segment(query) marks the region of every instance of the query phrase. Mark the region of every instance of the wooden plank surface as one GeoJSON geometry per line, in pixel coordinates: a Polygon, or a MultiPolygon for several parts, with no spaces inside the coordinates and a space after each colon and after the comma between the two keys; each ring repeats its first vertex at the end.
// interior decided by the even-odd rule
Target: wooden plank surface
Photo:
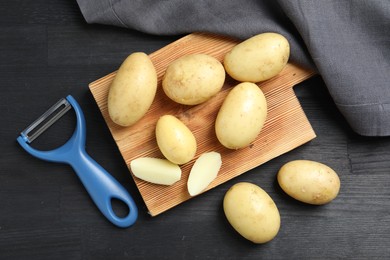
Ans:
{"type": "MultiPolygon", "coordinates": [[[[32,1],[17,0],[0,2],[0,57],[0,110],[2,125],[0,135],[0,259],[54,259],[309,259],[390,259],[390,137],[366,138],[353,133],[336,107],[321,77],[315,76],[295,86],[294,91],[317,136],[311,141],[209,191],[197,198],[181,204],[156,217],[150,217],[145,204],[134,182],[88,87],[89,83],[115,70],[129,53],[140,50],[151,53],[180,38],[179,36],[154,36],[123,28],[85,23],[76,1],[60,0],[40,0],[32,1]],[[69,94],[75,97],[84,111],[87,125],[87,150],[93,158],[115,177],[133,196],[140,213],[135,225],[127,229],[119,229],[106,220],[99,211],[70,167],[41,161],[25,153],[15,140],[19,132],[61,98],[69,94]],[[281,229],[273,241],[263,245],[254,245],[237,234],[228,223],[222,210],[222,200],[227,190],[234,184],[244,181],[259,185],[273,198],[281,213],[281,229]],[[292,199],[281,190],[276,181],[276,173],[284,163],[296,159],[309,159],[322,162],[332,167],[339,174],[341,181],[340,195],[331,203],[323,206],[306,205],[292,199]]],[[[63,119],[54,125],[55,130],[50,138],[36,139],[45,146],[67,136],[74,126],[63,119]]]]}
{"type": "Polygon", "coordinates": [[[307,142],[316,136],[302,109],[292,89],[293,86],[311,77],[314,73],[289,63],[280,74],[269,80],[259,84],[266,97],[268,105],[268,113],[266,122],[258,138],[247,148],[236,150],[229,150],[220,145],[214,133],[214,122],[219,109],[224,99],[232,87],[239,83],[228,77],[221,91],[214,97],[205,103],[195,106],[184,106],[171,101],[163,92],[161,85],[161,80],[168,65],[174,60],[184,55],[195,53],[206,53],[222,61],[224,56],[238,41],[225,37],[199,33],[189,35],[151,54],[150,57],[154,64],[158,75],[158,88],[155,100],[148,112],[141,120],[131,127],[121,127],[112,122],[107,112],[107,97],[110,84],[115,76],[115,72],[95,81],[90,84],[90,89],[118,147],[127,166],[134,159],[140,157],[149,157],[164,158],[156,145],[155,136],[155,125],[159,117],[165,114],[173,114],[186,124],[196,137],[198,144],[197,154],[193,160],[181,166],[182,172],[182,179],[172,186],[157,185],[143,181],[132,175],[151,215],[155,216],[191,198],[187,191],[187,181],[190,170],[194,162],[200,154],[210,151],[218,151],[222,157],[222,167],[216,179],[210,184],[206,190],[213,188],[307,142]]]}

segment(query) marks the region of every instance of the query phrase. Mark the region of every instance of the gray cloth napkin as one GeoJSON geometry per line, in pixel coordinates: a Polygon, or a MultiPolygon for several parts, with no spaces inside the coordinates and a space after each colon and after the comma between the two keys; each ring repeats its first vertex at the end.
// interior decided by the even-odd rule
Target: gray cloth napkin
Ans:
{"type": "Polygon", "coordinates": [[[257,34],[270,31],[282,34],[289,40],[291,47],[291,61],[318,71],[322,77],[336,105],[354,131],[361,135],[370,136],[390,136],[390,0],[325,0],[321,1],[305,0],[205,0],[190,1],[182,0],[76,0],[87,23],[97,23],[118,26],[156,35],[174,35],[195,32],[211,32],[245,39],[257,34]]]}

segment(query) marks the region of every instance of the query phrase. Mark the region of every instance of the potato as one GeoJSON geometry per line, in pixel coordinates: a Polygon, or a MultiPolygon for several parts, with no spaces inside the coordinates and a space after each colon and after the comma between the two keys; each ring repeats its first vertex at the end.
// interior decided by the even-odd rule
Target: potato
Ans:
{"type": "Polygon", "coordinates": [[[225,99],[217,115],[215,126],[216,135],[221,144],[227,148],[232,149],[237,149],[246,147],[257,138],[263,126],[267,116],[267,103],[264,95],[260,88],[254,83],[245,82],[237,85],[231,90],[225,99]]]}
{"type": "Polygon", "coordinates": [[[217,152],[206,152],[201,155],[195,162],[191,169],[187,183],[188,192],[192,196],[198,195],[207,188],[210,183],[217,177],[219,171],[222,164],[221,155],[217,152]]]}
{"type": "Polygon", "coordinates": [[[218,60],[211,56],[204,54],[189,54],[181,57],[171,63],[167,68],[162,81],[162,86],[165,93],[169,98],[178,103],[186,105],[194,105],[202,103],[206,101],[220,91],[223,86],[225,78],[225,71],[223,65],[218,60]]]}
{"type": "Polygon", "coordinates": [[[148,157],[141,157],[131,161],[130,166],[131,171],[136,177],[149,182],[157,184],[166,185],[171,185],[180,180],[181,176],[181,168],[177,165],[165,159],[154,158],[148,157]]]}
{"type": "Polygon", "coordinates": [[[225,195],[223,202],[223,207],[226,218],[236,231],[245,238],[255,243],[266,243],[273,239],[279,231],[280,227],[280,216],[278,208],[270,196],[265,191],[255,184],[245,182],[241,182],[234,185],[229,189],[225,195]]]}
{"type": "Polygon", "coordinates": [[[278,172],[277,179],[280,186],[288,195],[302,202],[316,205],[320,205],[328,203],[334,199],[335,199],[339,192],[340,186],[340,180],[336,172],[328,166],[318,162],[306,160],[295,160],[284,164],[278,172]]]}
{"type": "Polygon", "coordinates": [[[184,164],[188,162],[194,158],[197,149],[197,145],[196,140],[190,129],[182,122],[177,118],[171,115],[164,115],[157,120],[156,131],[156,136],[157,144],[160,150],[165,157],[170,161],[176,164],[184,164]]]}
{"type": "Polygon", "coordinates": [[[239,81],[246,82],[260,82],[271,78],[277,75],[284,68],[288,61],[290,53],[290,48],[288,40],[282,35],[275,33],[263,33],[252,37],[236,45],[226,54],[223,62],[226,72],[233,78],[239,81]]]}
{"type": "Polygon", "coordinates": [[[130,126],[134,124],[144,116],[150,107],[156,94],[157,86],[157,74],[154,66],[149,57],[145,53],[137,52],[128,56],[124,62],[121,65],[110,86],[108,97],[108,113],[113,122],[121,126],[130,126]]]}

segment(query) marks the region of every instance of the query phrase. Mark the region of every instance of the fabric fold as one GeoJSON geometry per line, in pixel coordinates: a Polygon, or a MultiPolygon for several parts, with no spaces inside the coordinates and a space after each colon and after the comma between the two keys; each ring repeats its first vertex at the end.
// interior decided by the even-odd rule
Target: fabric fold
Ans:
{"type": "Polygon", "coordinates": [[[285,0],[270,1],[248,0],[236,1],[232,0],[196,1],[170,0],[158,1],[148,0],[140,1],[112,0],[76,0],[87,23],[96,23],[123,27],[155,35],[175,35],[200,31],[228,35],[241,39],[245,39],[257,34],[270,31],[282,34],[289,40],[291,48],[290,60],[304,67],[310,67],[320,73],[336,105],[354,131],[360,135],[373,136],[390,136],[390,130],[390,9],[389,0],[365,1],[346,0],[334,1],[285,0]]]}

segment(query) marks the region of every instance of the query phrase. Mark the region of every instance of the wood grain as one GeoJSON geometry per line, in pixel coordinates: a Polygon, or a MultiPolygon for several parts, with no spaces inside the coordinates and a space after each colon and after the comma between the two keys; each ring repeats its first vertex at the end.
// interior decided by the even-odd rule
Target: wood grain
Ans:
{"type": "Polygon", "coordinates": [[[113,123],[108,116],[107,107],[107,95],[110,84],[115,76],[114,72],[91,83],[89,87],[118,147],[125,162],[128,166],[133,159],[145,156],[163,158],[156,144],[154,132],[157,119],[164,114],[171,114],[176,116],[186,124],[194,134],[198,143],[198,149],[195,158],[187,164],[182,165],[182,177],[180,181],[170,186],[155,185],[133,177],[151,215],[155,216],[191,198],[187,191],[186,185],[189,172],[194,162],[200,154],[209,151],[216,151],[221,153],[223,163],[217,178],[209,185],[208,190],[297,147],[313,139],[315,134],[296,97],[292,87],[315,74],[311,71],[306,70],[289,63],[279,75],[258,85],[266,96],[268,107],[268,114],[266,122],[259,136],[249,147],[238,150],[229,150],[220,145],[214,133],[214,121],[220,106],[231,88],[238,83],[230,78],[227,79],[221,92],[205,103],[195,106],[185,106],[172,102],[163,92],[161,86],[161,79],[167,66],[174,60],[184,55],[192,53],[206,53],[222,61],[225,53],[238,43],[236,40],[220,36],[196,33],[187,36],[151,54],[150,57],[156,67],[159,83],[156,97],[149,111],[141,120],[131,127],[121,127],[113,123]]]}

